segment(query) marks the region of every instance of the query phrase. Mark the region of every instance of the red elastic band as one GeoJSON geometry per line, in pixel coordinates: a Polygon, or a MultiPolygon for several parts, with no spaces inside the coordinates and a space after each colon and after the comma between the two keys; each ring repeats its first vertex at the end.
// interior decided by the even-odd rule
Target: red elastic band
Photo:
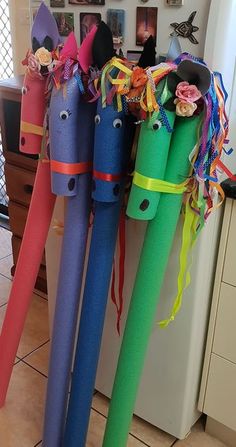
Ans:
{"type": "Polygon", "coordinates": [[[119,300],[117,300],[116,295],[115,287],[116,279],[116,270],[115,259],[113,265],[113,270],[111,288],[111,298],[116,308],[117,314],[117,331],[120,336],[120,328],[124,302],[123,294],[125,274],[125,267],[126,247],[125,228],[126,224],[125,217],[125,212],[122,210],[120,218],[119,231],[119,246],[120,250],[119,261],[119,277],[118,294],[119,300]]]}
{"type": "Polygon", "coordinates": [[[111,174],[105,173],[98,171],[94,170],[93,173],[93,177],[97,179],[109,182],[119,182],[121,180],[122,176],[121,174],[111,174]]]}

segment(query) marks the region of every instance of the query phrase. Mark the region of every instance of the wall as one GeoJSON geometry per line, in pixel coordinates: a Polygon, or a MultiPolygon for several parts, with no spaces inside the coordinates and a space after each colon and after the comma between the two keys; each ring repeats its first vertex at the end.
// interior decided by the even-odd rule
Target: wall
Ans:
{"type": "MultiPolygon", "coordinates": [[[[197,45],[192,45],[188,39],[181,39],[181,42],[183,51],[187,51],[197,56],[202,56],[204,52],[204,46],[209,7],[211,0],[184,0],[185,5],[179,8],[177,7],[168,7],[165,0],[150,0],[145,4],[138,0],[106,0],[106,6],[78,6],[68,5],[68,0],[66,0],[66,8],[54,8],[53,10],[57,12],[74,12],[75,18],[75,30],[79,43],[79,16],[80,12],[100,12],[104,21],[106,21],[106,12],[108,8],[116,8],[126,10],[125,41],[124,50],[131,49],[140,49],[140,47],[136,47],[135,42],[136,12],[136,6],[156,6],[159,8],[158,15],[158,34],[157,45],[158,53],[165,53],[168,49],[170,40],[169,35],[172,29],[169,25],[172,22],[180,22],[187,19],[192,11],[197,10],[197,15],[193,23],[201,29],[195,34],[200,43],[197,45]]],[[[40,2],[37,0],[31,0],[31,5],[37,6],[40,2]]],[[[45,2],[48,6],[51,2],[47,0],[45,2]]]]}
{"type": "Polygon", "coordinates": [[[25,72],[25,68],[22,66],[21,61],[25,58],[28,48],[30,48],[30,15],[29,4],[30,0],[9,0],[9,6],[11,26],[12,42],[13,54],[14,74],[16,75],[21,74],[25,72]]]}

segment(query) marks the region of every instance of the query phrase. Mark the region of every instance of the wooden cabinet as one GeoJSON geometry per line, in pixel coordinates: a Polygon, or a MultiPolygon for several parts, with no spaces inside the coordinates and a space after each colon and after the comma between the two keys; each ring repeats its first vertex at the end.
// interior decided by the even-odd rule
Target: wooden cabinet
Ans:
{"type": "Polygon", "coordinates": [[[215,420],[228,427],[232,430],[236,431],[236,365],[225,359],[213,353],[211,357],[206,395],[205,399],[204,408],[205,413],[215,420]]]}
{"type": "MultiPolygon", "coordinates": [[[[24,155],[19,152],[20,117],[21,103],[21,90],[24,78],[20,76],[12,79],[6,80],[0,82],[0,119],[3,149],[6,162],[5,163],[6,188],[9,199],[9,208],[10,228],[13,234],[12,238],[13,264],[11,272],[14,274],[19,252],[32,193],[37,165],[37,160],[38,156],[24,155]]],[[[36,284],[36,288],[46,293],[47,291],[45,255],[43,257],[36,284]]]]}
{"type": "Polygon", "coordinates": [[[206,431],[219,438],[229,446],[235,447],[236,443],[236,325],[235,321],[236,307],[236,200],[227,199],[225,209],[216,273],[208,336],[207,342],[200,396],[199,409],[208,415],[207,422],[206,431]]]}

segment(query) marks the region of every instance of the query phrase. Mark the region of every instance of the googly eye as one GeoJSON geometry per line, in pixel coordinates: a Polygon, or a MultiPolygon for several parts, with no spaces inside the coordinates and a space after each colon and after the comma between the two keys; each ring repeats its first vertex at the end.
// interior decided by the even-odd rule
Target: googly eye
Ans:
{"type": "Polygon", "coordinates": [[[100,124],[101,120],[101,118],[99,114],[98,113],[95,117],[95,124],[98,125],[100,124]]]}
{"type": "Polygon", "coordinates": [[[60,118],[63,120],[67,120],[69,117],[69,112],[66,110],[64,110],[60,112],[60,118]]]}
{"type": "Polygon", "coordinates": [[[122,121],[119,119],[115,119],[113,122],[113,127],[118,129],[119,128],[123,127],[122,126],[122,121]]]}
{"type": "Polygon", "coordinates": [[[29,89],[27,86],[23,86],[22,89],[22,94],[25,95],[28,93],[29,89]]]}
{"type": "Polygon", "coordinates": [[[160,120],[156,120],[153,125],[153,130],[157,131],[158,130],[162,127],[162,124],[160,120]]]}

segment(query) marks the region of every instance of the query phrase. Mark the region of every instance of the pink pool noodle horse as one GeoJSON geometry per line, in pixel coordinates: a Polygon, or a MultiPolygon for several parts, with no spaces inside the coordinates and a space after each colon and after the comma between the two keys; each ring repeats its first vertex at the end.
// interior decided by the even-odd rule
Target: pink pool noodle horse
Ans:
{"type": "MultiPolygon", "coordinates": [[[[12,371],[30,303],[43,253],[53,212],[56,197],[51,193],[50,170],[49,160],[41,159],[38,165],[33,192],[25,229],[6,313],[2,328],[0,339],[0,408],[4,405],[12,371]]],[[[41,67],[41,73],[28,69],[25,77],[22,102],[20,147],[23,152],[34,154],[39,154],[41,150],[43,133],[44,116],[46,111],[45,90],[47,79],[46,69],[41,67]]],[[[32,30],[32,46],[34,50],[44,46],[43,52],[48,55],[45,46],[50,50],[55,48],[59,41],[59,37],[54,19],[46,6],[42,2],[32,30]]]]}

